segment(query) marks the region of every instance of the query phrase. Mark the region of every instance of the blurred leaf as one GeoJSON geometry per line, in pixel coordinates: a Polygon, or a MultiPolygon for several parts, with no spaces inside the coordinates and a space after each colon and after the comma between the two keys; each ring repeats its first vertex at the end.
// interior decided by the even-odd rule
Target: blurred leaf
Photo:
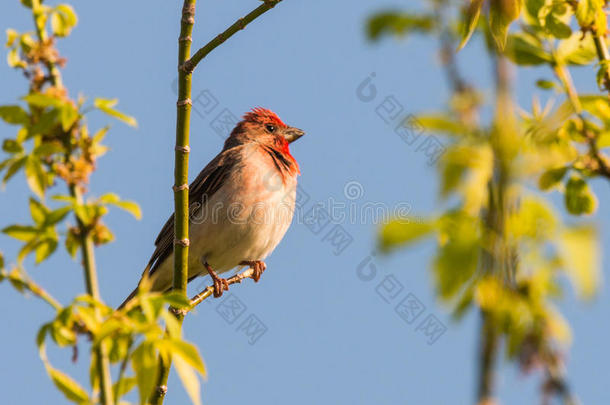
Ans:
{"type": "Polygon", "coordinates": [[[164,341],[169,347],[173,355],[177,355],[181,357],[186,362],[203,376],[205,376],[206,372],[205,367],[198,350],[193,344],[177,339],[169,339],[164,341]]]}
{"type": "Polygon", "coordinates": [[[29,116],[26,111],[17,105],[7,105],[3,106],[0,106],[0,118],[4,121],[9,124],[26,125],[29,121],[29,116]]]}
{"type": "Polygon", "coordinates": [[[411,243],[428,235],[434,228],[433,223],[427,222],[422,223],[409,220],[399,219],[395,219],[383,226],[380,231],[379,240],[381,248],[386,251],[400,246],[404,244],[411,243]]]}
{"type": "Polygon", "coordinates": [[[583,179],[573,176],[568,181],[566,185],[565,198],[565,203],[568,210],[571,214],[576,215],[591,214],[596,210],[597,204],[597,200],[596,198],[589,188],[587,183],[583,179]]]}
{"type": "Polygon", "coordinates": [[[47,217],[46,215],[44,226],[50,226],[54,225],[64,219],[71,210],[73,208],[69,206],[65,206],[52,211],[48,213],[47,217]]]}
{"type": "Polygon", "coordinates": [[[15,30],[10,28],[6,30],[6,33],[7,41],[5,45],[8,48],[10,48],[18,37],[19,37],[19,33],[15,30]]]}
{"type": "Polygon", "coordinates": [[[429,32],[434,26],[434,18],[427,15],[414,15],[401,12],[390,11],[377,14],[372,16],[367,23],[367,34],[369,39],[376,40],[380,39],[383,35],[393,34],[397,36],[403,36],[410,32],[429,32]]]}
{"type": "Polygon", "coordinates": [[[28,159],[27,156],[22,156],[22,157],[12,160],[7,170],[3,179],[4,184],[18,172],[25,164],[28,159]]]}
{"type": "Polygon", "coordinates": [[[65,395],[68,400],[78,404],[89,403],[91,402],[87,393],[77,382],[67,375],[57,369],[56,369],[47,364],[47,371],[53,382],[60,391],[65,395]]]}
{"type": "Polygon", "coordinates": [[[521,10],[521,0],[490,0],[490,5],[489,24],[492,35],[499,49],[503,50],[506,44],[508,30],[510,23],[519,17],[521,10]]]}
{"type": "Polygon", "coordinates": [[[63,130],[68,131],[77,120],[79,117],[77,110],[70,103],[66,103],[60,110],[60,118],[63,130]]]}
{"type": "Polygon", "coordinates": [[[542,44],[535,38],[530,35],[522,33],[509,35],[505,52],[506,56],[518,65],[538,65],[552,62],[552,57],[542,48],[542,44]]]}
{"type": "Polygon", "coordinates": [[[2,144],[2,150],[8,153],[9,153],[13,154],[23,152],[23,148],[16,140],[12,139],[5,139],[2,144]]]}
{"type": "Polygon", "coordinates": [[[29,185],[31,190],[40,198],[44,198],[44,193],[46,186],[46,174],[39,159],[29,155],[25,163],[25,173],[28,185],[29,185]]]}
{"type": "Polygon", "coordinates": [[[151,394],[157,380],[157,370],[158,372],[157,358],[154,347],[151,342],[145,341],[134,350],[132,357],[132,366],[135,372],[138,385],[140,401],[141,404],[146,404],[149,396],[151,394]]]}
{"type": "Polygon", "coordinates": [[[12,225],[2,229],[2,233],[19,240],[27,242],[34,238],[39,232],[37,228],[30,226],[16,225],[12,225]]]}
{"type": "Polygon", "coordinates": [[[70,34],[71,29],[76,25],[78,20],[76,15],[73,9],[70,5],[66,4],[60,4],[55,7],[51,13],[51,25],[54,35],[60,37],[64,37],[70,34]]]}
{"type": "Polygon", "coordinates": [[[477,26],[482,6],[483,6],[483,0],[470,0],[469,4],[463,9],[461,21],[461,41],[458,47],[458,50],[462,49],[466,44],[472,35],[474,31],[477,26]]]}
{"type": "Polygon", "coordinates": [[[589,28],[594,27],[602,36],[607,28],[606,14],[605,16],[604,7],[605,3],[604,0],[579,0],[576,9],[576,17],[580,26],[584,28],[589,28]]]}
{"type": "Polygon", "coordinates": [[[593,227],[582,226],[568,229],[560,234],[558,242],[560,252],[565,266],[565,270],[573,283],[578,293],[585,298],[590,298],[596,291],[598,287],[600,275],[600,255],[596,232],[593,227]]]}
{"type": "Polygon", "coordinates": [[[117,400],[132,390],[136,385],[137,381],[135,377],[125,377],[113,384],[113,391],[115,400],[117,400]]]}
{"type": "Polygon", "coordinates": [[[135,118],[131,117],[112,108],[118,103],[118,99],[111,99],[94,98],[94,106],[101,111],[131,126],[136,127],[137,125],[135,118]]]}
{"type": "Polygon", "coordinates": [[[174,360],[174,364],[177,372],[181,380],[183,385],[189,396],[192,402],[196,405],[201,405],[200,383],[194,370],[182,357],[176,357],[174,360]]]}
{"type": "Polygon", "coordinates": [[[583,39],[581,33],[575,33],[567,39],[560,41],[556,54],[557,59],[560,64],[581,65],[586,65],[592,62],[596,57],[596,50],[594,42],[591,35],[586,35],[583,39]]]}
{"type": "Polygon", "coordinates": [[[564,39],[568,38],[572,35],[572,31],[570,27],[562,21],[556,17],[553,13],[549,13],[546,17],[545,23],[545,27],[550,34],[559,39],[564,39]]]}
{"type": "Polygon", "coordinates": [[[36,265],[47,259],[56,249],[58,244],[57,240],[47,239],[40,242],[37,246],[35,250],[36,256],[35,254],[35,259],[36,265]]]}
{"type": "Polygon", "coordinates": [[[29,203],[30,213],[32,218],[37,225],[41,225],[44,223],[47,213],[48,215],[49,210],[45,207],[38,201],[30,196],[29,203]]]}
{"type": "Polygon", "coordinates": [[[546,80],[542,79],[536,81],[536,86],[542,89],[547,90],[557,87],[557,84],[553,81],[546,80]]]}
{"type": "Polygon", "coordinates": [[[540,189],[545,191],[550,189],[559,184],[565,175],[569,167],[560,167],[556,168],[550,169],[544,172],[541,176],[538,183],[540,189]]]}
{"type": "Polygon", "coordinates": [[[431,131],[454,136],[462,136],[471,133],[470,129],[460,122],[449,117],[451,116],[439,114],[437,115],[425,115],[417,116],[417,123],[426,129],[431,131]]]}
{"type": "Polygon", "coordinates": [[[113,193],[108,193],[100,197],[100,202],[113,205],[118,207],[128,212],[133,215],[137,220],[141,219],[141,211],[139,206],[137,203],[130,201],[122,201],[119,196],[113,193]]]}
{"type": "Polygon", "coordinates": [[[29,104],[36,107],[44,108],[52,106],[59,108],[65,103],[57,98],[45,94],[37,93],[33,93],[21,98],[29,104]]]}

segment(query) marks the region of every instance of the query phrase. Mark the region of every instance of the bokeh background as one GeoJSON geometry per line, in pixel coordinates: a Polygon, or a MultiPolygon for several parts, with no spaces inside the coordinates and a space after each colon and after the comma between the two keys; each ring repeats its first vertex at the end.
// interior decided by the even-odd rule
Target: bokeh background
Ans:
{"type": "MultiPolygon", "coordinates": [[[[205,404],[269,403],[274,404],[466,404],[474,401],[478,314],[471,313],[457,325],[435,299],[428,264],[435,247],[433,241],[387,256],[369,257],[374,249],[377,225],[370,219],[337,221],[317,233],[297,219],[268,263],[268,269],[258,285],[248,281],[232,288],[225,298],[241,305],[239,317],[227,319],[222,300],[208,300],[186,319],[184,334],[199,346],[209,372],[202,394],[205,404]],[[394,307],[410,292],[426,306],[423,314],[410,325],[398,316],[394,307]],[[418,326],[430,314],[447,329],[433,344],[418,326]],[[353,241],[340,252],[325,236],[338,224],[353,241]],[[389,275],[404,288],[389,304],[378,292],[389,275]],[[267,330],[253,338],[240,327],[253,314],[267,330]],[[369,282],[358,276],[357,267],[365,261],[377,271],[369,282]]],[[[370,44],[364,34],[364,20],[375,10],[421,6],[417,1],[287,0],[212,53],[193,75],[193,98],[213,96],[219,104],[209,114],[196,100],[191,127],[191,179],[221,148],[223,140],[214,130],[224,109],[237,117],[256,105],[275,110],[287,123],[304,129],[308,134],[291,147],[301,170],[302,216],[317,203],[342,202],[359,212],[368,204],[381,203],[388,207],[409,204],[413,216],[435,213],[437,186],[435,170],[423,153],[403,141],[375,110],[385,97],[394,96],[409,114],[443,108],[448,89],[438,62],[436,42],[416,37],[370,44]],[[357,87],[374,72],[375,99],[367,103],[357,96],[357,87]],[[345,195],[346,184],[357,187],[358,194],[345,195]]],[[[119,108],[139,119],[136,130],[114,122],[106,141],[112,151],[101,159],[90,190],[94,196],[110,191],[140,203],[144,214],[141,222],[117,210],[106,219],[118,240],[97,250],[101,292],[105,300],[115,306],[133,289],[152,251],[154,238],[173,208],[172,194],[175,115],[176,46],[180,4],[157,0],[145,2],[75,2],[80,21],[73,35],[58,45],[68,60],[63,79],[72,93],[120,99],[119,108]]],[[[37,327],[52,316],[47,306],[34,299],[24,300],[12,289],[4,286],[0,293],[0,388],[4,404],[63,403],[62,394],[53,388],[38,357],[34,340],[37,327]]],[[[600,293],[590,303],[579,303],[571,293],[560,306],[575,331],[568,360],[569,381],[584,404],[610,403],[609,380],[610,303],[606,279],[600,293]]],[[[65,303],[77,289],[84,290],[79,266],[60,248],[41,269],[28,262],[29,273],[65,303]]],[[[201,1],[197,10],[194,46],[201,45],[253,8],[255,1],[223,1],[201,1]]],[[[538,404],[539,376],[522,374],[515,366],[502,364],[498,380],[498,394],[504,404],[538,404]]],[[[494,84],[481,42],[475,39],[459,56],[464,76],[487,88],[494,84]]],[[[11,181],[0,195],[0,207],[3,223],[29,219],[27,206],[14,206],[13,193],[26,193],[25,182],[11,181]]],[[[610,191],[606,182],[592,181],[601,205],[591,221],[599,226],[604,251],[610,246],[610,191]]],[[[20,75],[2,62],[0,66],[0,104],[12,103],[27,91],[20,75]]],[[[2,1],[0,28],[32,29],[30,18],[17,1],[2,1]]],[[[544,71],[522,68],[514,90],[520,105],[530,108],[535,80],[546,76],[544,71]]],[[[51,350],[51,361],[86,382],[85,362],[71,364],[69,352],[51,350]]],[[[173,371],[166,404],[188,404],[188,399],[173,371]]],[[[596,91],[593,72],[574,69],[576,84],[580,91],[596,91]]],[[[0,245],[7,257],[15,257],[17,242],[0,235],[0,245]]],[[[107,123],[106,116],[90,115],[89,122],[93,130],[107,123]]],[[[15,129],[1,124],[2,137],[15,129]]],[[[555,199],[557,210],[563,210],[559,195],[555,199]]],[[[608,261],[604,263],[604,274],[610,271],[608,261]]]]}

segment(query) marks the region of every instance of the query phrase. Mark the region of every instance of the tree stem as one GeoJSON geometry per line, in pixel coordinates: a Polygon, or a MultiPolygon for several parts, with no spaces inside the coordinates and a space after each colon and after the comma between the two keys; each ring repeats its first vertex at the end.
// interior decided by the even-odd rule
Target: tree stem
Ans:
{"type": "MultiPolygon", "coordinates": [[[[186,297],[188,277],[189,229],[189,203],[188,188],[189,138],[191,107],[191,84],[192,72],[182,68],[185,62],[189,59],[192,40],[191,36],[194,23],[196,0],[184,0],[182,12],[180,35],[178,41],[178,92],[175,154],[174,215],[174,262],[173,289],[180,292],[186,297]]],[[[162,405],[167,389],[167,382],[171,366],[171,359],[165,363],[159,356],[159,369],[156,387],[151,394],[150,403],[154,405],[162,405]]],[[[180,326],[185,316],[181,313],[174,311],[180,326]]]]}
{"type": "MultiPolygon", "coordinates": [[[[88,294],[96,301],[101,302],[101,297],[99,291],[94,251],[94,244],[88,228],[78,217],[76,217],[79,233],[83,264],[86,288],[88,294]]],[[[112,384],[107,346],[103,339],[94,350],[100,381],[100,392],[101,402],[105,405],[113,405],[112,384]]],[[[83,198],[81,193],[77,186],[71,184],[70,189],[70,193],[79,205],[83,203],[83,198]]],[[[96,307],[95,312],[96,319],[101,322],[101,314],[96,307]]]]}

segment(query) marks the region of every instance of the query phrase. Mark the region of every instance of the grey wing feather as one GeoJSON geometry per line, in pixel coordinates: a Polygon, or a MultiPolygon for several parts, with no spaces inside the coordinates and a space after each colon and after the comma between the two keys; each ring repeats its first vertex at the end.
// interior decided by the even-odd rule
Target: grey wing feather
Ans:
{"type": "MultiPolygon", "coordinates": [[[[224,150],[211,161],[199,174],[189,187],[189,200],[190,204],[197,203],[203,204],[210,199],[215,192],[219,190],[223,183],[228,177],[239,161],[239,156],[240,150],[244,146],[237,146],[230,149],[224,150]]],[[[150,259],[145,272],[148,271],[151,276],[156,269],[173,252],[174,230],[174,214],[172,214],[163,227],[155,242],[156,248],[150,259]]]]}

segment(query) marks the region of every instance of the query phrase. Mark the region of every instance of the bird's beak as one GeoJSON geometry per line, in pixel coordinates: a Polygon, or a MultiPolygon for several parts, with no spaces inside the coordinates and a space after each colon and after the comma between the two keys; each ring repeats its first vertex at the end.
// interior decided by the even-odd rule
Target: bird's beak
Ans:
{"type": "Polygon", "coordinates": [[[288,141],[286,142],[291,143],[295,141],[305,134],[306,133],[302,130],[297,128],[292,127],[288,127],[288,128],[284,130],[284,138],[288,141]]]}

